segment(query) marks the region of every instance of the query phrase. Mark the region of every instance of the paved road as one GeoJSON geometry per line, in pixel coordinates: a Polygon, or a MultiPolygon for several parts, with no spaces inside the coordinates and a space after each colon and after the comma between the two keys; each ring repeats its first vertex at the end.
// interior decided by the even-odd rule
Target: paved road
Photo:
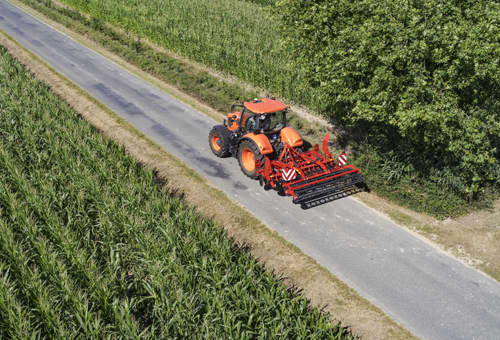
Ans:
{"type": "Polygon", "coordinates": [[[215,122],[111,62],[30,16],[4,0],[0,0],[0,28],[132,124],[139,130],[170,152],[181,159],[234,199],[245,206],[271,228],[296,245],[416,335],[426,339],[500,339],[500,284],[437,250],[387,219],[350,198],[338,200],[310,210],[303,210],[292,204],[289,197],[280,197],[273,191],[265,192],[253,181],[242,175],[235,159],[221,160],[212,155],[207,144],[207,133],[215,122]]]}

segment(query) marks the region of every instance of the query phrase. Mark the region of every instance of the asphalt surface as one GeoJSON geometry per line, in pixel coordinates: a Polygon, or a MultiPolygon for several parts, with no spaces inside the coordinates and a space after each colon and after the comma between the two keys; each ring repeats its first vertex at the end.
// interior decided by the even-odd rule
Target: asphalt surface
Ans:
{"type": "Polygon", "coordinates": [[[235,200],[239,202],[271,228],[309,255],[417,336],[427,339],[500,339],[500,283],[452,258],[351,198],[342,199],[305,211],[292,203],[290,197],[279,197],[275,191],[264,191],[257,182],[244,177],[235,158],[218,159],[211,152],[207,143],[209,130],[216,122],[101,56],[41,22],[4,0],[0,0],[0,28],[64,75],[132,124],[151,139],[179,158],[235,200]]]}

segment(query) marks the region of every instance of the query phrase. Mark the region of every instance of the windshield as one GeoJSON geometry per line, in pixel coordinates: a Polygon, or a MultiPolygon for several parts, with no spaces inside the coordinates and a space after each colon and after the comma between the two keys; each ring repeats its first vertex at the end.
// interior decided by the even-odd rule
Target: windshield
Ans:
{"type": "Polygon", "coordinates": [[[269,114],[264,114],[259,117],[259,128],[264,132],[273,132],[282,129],[286,124],[286,116],[285,111],[280,111],[269,114]]]}

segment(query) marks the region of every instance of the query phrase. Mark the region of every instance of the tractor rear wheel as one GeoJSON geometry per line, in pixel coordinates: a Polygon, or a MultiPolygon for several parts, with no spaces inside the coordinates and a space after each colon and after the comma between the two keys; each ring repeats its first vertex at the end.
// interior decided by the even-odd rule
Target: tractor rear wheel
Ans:
{"type": "Polygon", "coordinates": [[[212,151],[216,156],[221,157],[225,157],[230,154],[229,149],[229,145],[230,141],[229,138],[229,134],[226,128],[222,125],[218,125],[213,127],[209,134],[208,138],[210,147],[212,151]]]}
{"type": "Polygon", "coordinates": [[[256,161],[259,160],[263,164],[264,160],[264,156],[260,152],[257,146],[253,141],[247,140],[243,140],[240,144],[238,151],[238,160],[240,167],[244,174],[251,178],[256,179],[258,178],[256,166],[256,161]]]}

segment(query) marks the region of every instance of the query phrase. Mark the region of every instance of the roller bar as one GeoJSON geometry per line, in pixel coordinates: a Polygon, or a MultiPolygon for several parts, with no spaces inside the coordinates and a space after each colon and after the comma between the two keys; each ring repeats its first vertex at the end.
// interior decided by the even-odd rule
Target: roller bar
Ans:
{"type": "Polygon", "coordinates": [[[327,196],[343,191],[347,188],[363,183],[363,178],[361,174],[357,173],[352,173],[348,175],[342,175],[339,177],[335,177],[328,179],[326,179],[316,183],[308,185],[305,187],[300,189],[294,190],[296,198],[292,201],[297,204],[305,203],[308,201],[315,200],[322,197],[327,196]]]}

